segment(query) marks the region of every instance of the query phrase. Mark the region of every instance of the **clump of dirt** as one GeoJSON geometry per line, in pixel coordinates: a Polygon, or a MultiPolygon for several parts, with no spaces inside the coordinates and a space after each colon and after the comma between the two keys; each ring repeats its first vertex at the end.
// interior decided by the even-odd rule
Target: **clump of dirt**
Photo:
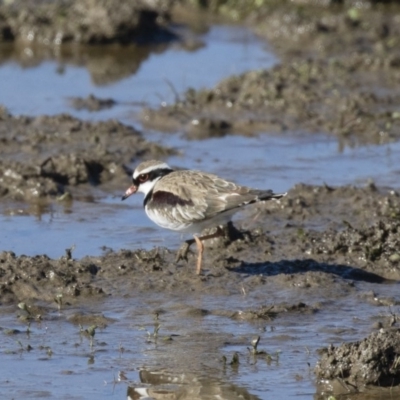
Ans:
{"type": "MultiPolygon", "coordinates": [[[[400,196],[395,190],[378,190],[373,184],[364,188],[346,187],[337,188],[321,187],[310,187],[301,185],[295,188],[280,210],[274,211],[274,219],[280,216],[286,219],[290,234],[290,242],[297,250],[319,262],[332,263],[342,266],[342,273],[346,270],[345,264],[360,268],[359,272],[363,271],[396,280],[400,278],[399,232],[400,228],[400,196]],[[314,225],[318,219],[320,227],[323,220],[323,229],[314,229],[314,225]],[[286,217],[281,216],[286,213],[286,217]]],[[[283,243],[277,241],[276,248],[289,251],[283,243]]]]}
{"type": "Polygon", "coordinates": [[[116,182],[123,186],[122,181],[130,172],[126,165],[138,157],[161,157],[175,152],[171,149],[146,141],[140,132],[115,120],[94,123],[81,120],[68,115],[30,117],[22,116],[16,117],[9,114],[5,109],[0,109],[0,138],[2,145],[2,159],[0,163],[0,197],[29,201],[34,201],[40,198],[59,196],[67,192],[74,192],[74,187],[86,185],[86,191],[90,192],[90,185],[111,185],[116,182]]]}
{"type": "Polygon", "coordinates": [[[378,332],[374,332],[364,339],[354,343],[345,343],[337,347],[331,346],[322,350],[321,358],[314,369],[318,379],[323,380],[328,380],[341,379],[351,389],[360,389],[367,385],[373,385],[386,387],[399,385],[400,381],[400,330],[393,330],[382,329],[378,332]]]}
{"type": "Polygon", "coordinates": [[[371,225],[361,226],[356,228],[350,225],[344,231],[329,231],[321,233],[313,232],[308,233],[305,239],[311,243],[310,254],[322,254],[331,255],[346,254],[348,262],[353,263],[356,258],[360,261],[371,264],[371,266],[376,262],[380,262],[386,266],[388,271],[392,269],[397,270],[399,265],[400,258],[400,254],[399,250],[400,246],[400,220],[384,221],[382,220],[371,225]]]}
{"type": "Polygon", "coordinates": [[[98,98],[91,94],[87,98],[78,97],[70,98],[72,107],[78,110],[87,110],[92,112],[99,111],[113,107],[117,103],[112,99],[104,99],[98,98]]]}
{"type": "Polygon", "coordinates": [[[266,320],[270,321],[276,318],[278,315],[287,313],[304,314],[313,314],[318,311],[315,307],[306,304],[302,302],[294,304],[290,304],[286,302],[282,303],[269,305],[262,305],[259,309],[255,309],[243,310],[237,311],[230,315],[231,318],[239,320],[253,321],[262,320],[266,320]]]}
{"type": "MultiPolygon", "coordinates": [[[[357,49],[364,53],[399,53],[400,28],[398,23],[399,5],[397,1],[378,2],[373,0],[347,1],[326,0],[278,1],[270,0],[266,1],[250,2],[246,0],[218,0],[212,1],[192,0],[188,4],[229,18],[247,25],[253,29],[260,35],[266,38],[276,51],[286,58],[335,55],[346,57],[351,54],[357,49]]],[[[188,3],[182,2],[183,7],[187,7],[188,3]]]]}
{"type": "Polygon", "coordinates": [[[273,132],[296,131],[318,132],[322,131],[336,135],[344,142],[351,145],[369,143],[379,144],[399,139],[400,125],[400,115],[398,111],[400,104],[400,94],[396,88],[400,80],[400,56],[390,55],[368,55],[356,52],[347,58],[295,60],[275,67],[270,70],[251,71],[238,76],[230,77],[218,84],[215,88],[197,91],[193,89],[188,90],[180,101],[156,110],[146,108],[141,115],[145,125],[159,129],[183,129],[189,138],[205,138],[233,133],[249,135],[262,131],[273,132]],[[386,89],[377,91],[376,86],[386,89]]]}
{"type": "Polygon", "coordinates": [[[44,255],[32,257],[24,256],[17,256],[11,252],[2,252],[0,255],[0,275],[1,279],[0,288],[1,298],[0,300],[1,304],[5,304],[29,300],[40,300],[56,304],[57,296],[63,296],[63,300],[64,304],[71,301],[78,296],[85,295],[90,297],[95,296],[105,296],[102,288],[93,284],[94,278],[98,272],[98,268],[94,265],[90,264],[83,265],[68,258],[64,257],[58,260],[51,259],[44,255]]]}
{"type": "Polygon", "coordinates": [[[370,143],[379,144],[399,139],[400,125],[400,94],[398,88],[400,80],[400,32],[398,18],[400,7],[395,4],[372,6],[370,1],[350,2],[317,2],[313,1],[291,2],[268,2],[222,1],[211,2],[190,2],[202,8],[242,21],[266,39],[282,57],[283,62],[271,69],[249,72],[227,78],[211,89],[201,90],[190,89],[173,104],[164,105],[158,109],[145,109],[141,117],[145,125],[162,130],[183,130],[188,138],[201,139],[232,134],[251,135],[258,132],[284,132],[289,131],[326,132],[337,136],[343,145],[349,145],[370,143]]]}
{"type": "Polygon", "coordinates": [[[53,44],[57,45],[68,42],[75,42],[93,44],[144,42],[152,42],[169,41],[177,37],[165,26],[174,0],[141,1],[127,0],[122,3],[105,0],[95,2],[88,0],[66,0],[54,2],[42,1],[29,2],[23,1],[1,2],[0,7],[0,41],[17,41],[34,42],[46,45],[53,44]]]}

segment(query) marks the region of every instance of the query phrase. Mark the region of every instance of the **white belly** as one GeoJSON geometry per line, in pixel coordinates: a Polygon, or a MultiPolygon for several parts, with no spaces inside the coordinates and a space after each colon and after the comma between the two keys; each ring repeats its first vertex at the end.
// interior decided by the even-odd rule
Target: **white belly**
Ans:
{"type": "Polygon", "coordinates": [[[163,228],[169,229],[171,230],[184,232],[189,231],[193,224],[191,222],[183,221],[179,220],[181,219],[174,218],[173,214],[167,215],[162,209],[161,211],[153,209],[150,210],[146,208],[145,210],[147,215],[152,221],[158,225],[163,228]]]}
{"type": "Polygon", "coordinates": [[[149,209],[146,207],[145,212],[151,220],[158,225],[164,228],[185,233],[200,234],[204,229],[226,224],[237,210],[237,209],[217,215],[213,218],[204,220],[200,219],[190,220],[190,215],[184,216],[187,218],[182,218],[182,214],[179,213],[177,209],[174,209],[170,212],[166,212],[165,210],[149,209]]]}

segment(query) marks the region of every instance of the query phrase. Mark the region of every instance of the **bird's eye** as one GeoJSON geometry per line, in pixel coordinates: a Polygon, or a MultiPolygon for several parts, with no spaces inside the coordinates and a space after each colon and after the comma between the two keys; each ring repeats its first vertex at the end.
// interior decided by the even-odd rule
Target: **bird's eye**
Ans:
{"type": "Polygon", "coordinates": [[[140,174],[138,177],[139,182],[142,183],[146,182],[148,180],[149,176],[148,174],[140,174]]]}

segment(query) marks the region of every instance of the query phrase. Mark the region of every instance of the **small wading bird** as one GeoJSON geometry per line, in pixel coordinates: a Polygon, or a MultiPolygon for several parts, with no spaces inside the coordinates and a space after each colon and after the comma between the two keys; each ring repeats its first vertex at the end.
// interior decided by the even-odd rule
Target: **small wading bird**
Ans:
{"type": "Polygon", "coordinates": [[[133,173],[133,185],[129,187],[122,198],[124,200],[136,192],[145,193],[144,206],[146,213],[151,220],[161,227],[185,233],[192,233],[194,238],[185,242],[184,250],[179,250],[177,260],[185,258],[189,248],[195,241],[198,249],[197,274],[200,274],[202,265],[202,257],[204,249],[203,241],[221,236],[223,233],[219,226],[230,221],[232,215],[245,206],[254,203],[284,197],[286,193],[276,194],[269,190],[261,190],[253,189],[227,181],[213,174],[192,170],[174,170],[164,162],[155,160],[143,162],[137,166],[133,173]],[[201,236],[195,236],[204,229],[217,226],[217,231],[212,234],[201,236]]]}

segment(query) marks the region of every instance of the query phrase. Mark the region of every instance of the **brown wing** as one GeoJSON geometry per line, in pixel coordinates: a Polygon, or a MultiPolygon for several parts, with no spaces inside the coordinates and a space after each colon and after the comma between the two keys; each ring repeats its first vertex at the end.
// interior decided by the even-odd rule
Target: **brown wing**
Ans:
{"type": "MultiPolygon", "coordinates": [[[[155,185],[153,196],[159,191],[172,193],[176,197],[175,216],[179,215],[182,220],[190,222],[210,219],[222,212],[234,209],[249,203],[274,197],[273,191],[266,191],[254,190],[222,179],[215,175],[197,171],[185,170],[183,171],[175,171],[166,176],[155,185]]],[[[166,207],[172,207],[171,203],[166,207]]]]}

